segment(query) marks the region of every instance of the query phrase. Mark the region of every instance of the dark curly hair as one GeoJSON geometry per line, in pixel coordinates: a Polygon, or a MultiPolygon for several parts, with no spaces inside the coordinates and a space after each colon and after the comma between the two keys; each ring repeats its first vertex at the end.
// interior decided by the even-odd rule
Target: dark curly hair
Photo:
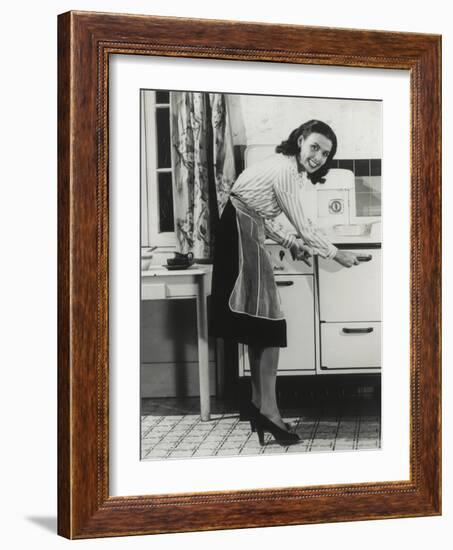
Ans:
{"type": "Polygon", "coordinates": [[[337,150],[337,138],[331,127],[325,123],[315,119],[311,119],[292,131],[287,140],[283,141],[275,149],[276,153],[280,153],[286,156],[297,156],[300,152],[300,148],[298,144],[298,140],[301,135],[305,139],[312,133],[320,133],[332,142],[332,148],[326,161],[321,168],[311,174],[307,173],[307,176],[313,184],[325,182],[324,176],[327,174],[331,166],[331,162],[337,150]]]}

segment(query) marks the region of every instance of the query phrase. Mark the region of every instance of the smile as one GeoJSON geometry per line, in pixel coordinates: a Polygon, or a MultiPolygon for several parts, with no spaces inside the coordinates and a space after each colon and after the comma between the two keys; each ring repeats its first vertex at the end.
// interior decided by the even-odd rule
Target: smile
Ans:
{"type": "Polygon", "coordinates": [[[308,163],[311,168],[317,168],[319,166],[318,163],[313,162],[315,161],[309,160],[308,163]]]}

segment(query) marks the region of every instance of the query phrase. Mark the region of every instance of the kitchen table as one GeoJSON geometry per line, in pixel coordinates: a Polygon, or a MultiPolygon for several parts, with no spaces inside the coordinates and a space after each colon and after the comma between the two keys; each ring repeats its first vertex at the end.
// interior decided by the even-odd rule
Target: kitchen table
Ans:
{"type": "Polygon", "coordinates": [[[198,359],[199,365],[200,411],[201,418],[204,422],[210,419],[209,372],[207,303],[207,297],[210,293],[211,276],[210,276],[211,266],[194,265],[186,269],[169,270],[163,266],[151,266],[145,271],[141,271],[141,300],[177,299],[196,298],[197,307],[198,359]]]}

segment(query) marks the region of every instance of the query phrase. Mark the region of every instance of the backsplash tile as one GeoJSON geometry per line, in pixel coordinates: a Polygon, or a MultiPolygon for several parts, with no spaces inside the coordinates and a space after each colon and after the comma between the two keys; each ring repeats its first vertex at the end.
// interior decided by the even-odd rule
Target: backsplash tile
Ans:
{"type": "Polygon", "coordinates": [[[338,162],[338,168],[351,170],[354,171],[354,162],[351,158],[351,160],[343,159],[339,159],[338,162]]]}
{"type": "Polygon", "coordinates": [[[381,159],[334,159],[332,162],[332,168],[336,168],[347,169],[353,171],[356,177],[361,176],[381,176],[381,159]]]}
{"type": "Polygon", "coordinates": [[[364,177],[355,177],[356,199],[356,216],[371,216],[373,217],[381,215],[381,176],[364,176],[364,177]]]}
{"type": "Polygon", "coordinates": [[[381,159],[370,159],[370,175],[373,176],[381,176],[381,159]]]}
{"type": "Polygon", "coordinates": [[[361,176],[369,176],[370,174],[370,160],[368,159],[357,159],[354,163],[354,173],[356,177],[361,176]]]}

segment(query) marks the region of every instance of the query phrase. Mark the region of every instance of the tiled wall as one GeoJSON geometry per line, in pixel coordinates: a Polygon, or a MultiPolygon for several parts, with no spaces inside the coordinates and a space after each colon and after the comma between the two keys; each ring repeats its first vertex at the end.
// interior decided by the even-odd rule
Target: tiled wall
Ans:
{"type": "Polygon", "coordinates": [[[381,216],[381,159],[334,159],[332,167],[336,168],[348,169],[354,172],[355,178],[356,204],[356,212],[357,216],[381,216]]]}

